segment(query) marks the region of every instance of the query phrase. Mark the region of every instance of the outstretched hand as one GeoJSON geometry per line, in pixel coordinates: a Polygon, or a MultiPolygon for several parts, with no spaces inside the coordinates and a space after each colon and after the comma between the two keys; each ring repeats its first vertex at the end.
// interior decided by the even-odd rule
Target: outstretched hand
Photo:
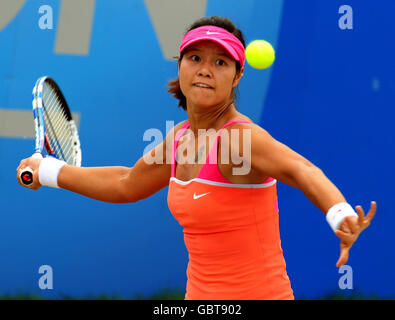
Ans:
{"type": "Polygon", "coordinates": [[[342,266],[347,262],[349,255],[349,251],[354,243],[357,239],[361,232],[369,226],[371,221],[375,215],[377,206],[376,202],[372,201],[370,210],[366,216],[364,215],[364,211],[361,206],[356,206],[356,210],[358,214],[358,219],[357,217],[349,216],[344,219],[339,229],[335,231],[336,235],[341,239],[340,247],[340,256],[336,264],[338,268],[342,266]]]}

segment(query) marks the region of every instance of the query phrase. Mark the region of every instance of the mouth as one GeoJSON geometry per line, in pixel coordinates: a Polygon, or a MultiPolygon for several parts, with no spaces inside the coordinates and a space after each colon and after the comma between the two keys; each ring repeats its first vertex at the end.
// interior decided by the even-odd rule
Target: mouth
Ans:
{"type": "Polygon", "coordinates": [[[214,89],[214,88],[208,85],[209,84],[201,83],[194,83],[193,86],[204,89],[214,89]]]}

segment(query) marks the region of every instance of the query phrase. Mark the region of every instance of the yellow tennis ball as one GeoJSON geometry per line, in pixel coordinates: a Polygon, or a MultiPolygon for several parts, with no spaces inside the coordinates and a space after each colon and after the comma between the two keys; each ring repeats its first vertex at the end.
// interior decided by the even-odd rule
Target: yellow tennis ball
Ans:
{"type": "Polygon", "coordinates": [[[245,51],[246,59],[250,66],[257,69],[264,69],[270,67],[273,63],[275,59],[275,53],[274,49],[270,43],[264,40],[255,40],[249,43],[245,51]]]}

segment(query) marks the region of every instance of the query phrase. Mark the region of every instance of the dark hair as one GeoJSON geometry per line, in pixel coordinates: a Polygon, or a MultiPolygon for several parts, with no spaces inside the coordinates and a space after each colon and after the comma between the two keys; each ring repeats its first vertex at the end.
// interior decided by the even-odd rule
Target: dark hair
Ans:
{"type": "MultiPolygon", "coordinates": [[[[226,30],[231,33],[235,36],[240,40],[244,47],[246,46],[244,38],[242,32],[235,25],[230,19],[224,17],[214,16],[209,17],[204,17],[194,22],[187,30],[185,34],[192,30],[202,26],[209,25],[220,27],[226,30]]],[[[187,105],[186,98],[182,92],[180,86],[179,79],[169,80],[169,82],[167,85],[168,89],[168,93],[172,94],[175,98],[179,100],[178,106],[183,108],[185,110],[187,109],[187,105]]],[[[237,75],[241,70],[240,62],[236,61],[236,71],[237,75]]],[[[178,59],[178,65],[180,64],[183,56],[183,52],[178,59]]],[[[233,100],[237,99],[236,98],[236,94],[233,90],[233,100]]]]}

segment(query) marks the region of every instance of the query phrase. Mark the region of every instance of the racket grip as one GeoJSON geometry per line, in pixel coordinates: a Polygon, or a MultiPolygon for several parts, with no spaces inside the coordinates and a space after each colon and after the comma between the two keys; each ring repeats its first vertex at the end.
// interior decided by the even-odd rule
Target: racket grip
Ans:
{"type": "MultiPolygon", "coordinates": [[[[33,170],[29,167],[25,167],[20,173],[19,178],[20,176],[20,181],[25,185],[27,186],[32,184],[33,182],[33,170]]],[[[38,159],[42,159],[43,158],[41,154],[42,153],[35,153],[31,156],[34,158],[38,159]]]]}
{"type": "Polygon", "coordinates": [[[22,183],[27,186],[27,185],[31,185],[33,182],[33,171],[30,167],[26,167],[21,171],[19,176],[22,183]]]}

